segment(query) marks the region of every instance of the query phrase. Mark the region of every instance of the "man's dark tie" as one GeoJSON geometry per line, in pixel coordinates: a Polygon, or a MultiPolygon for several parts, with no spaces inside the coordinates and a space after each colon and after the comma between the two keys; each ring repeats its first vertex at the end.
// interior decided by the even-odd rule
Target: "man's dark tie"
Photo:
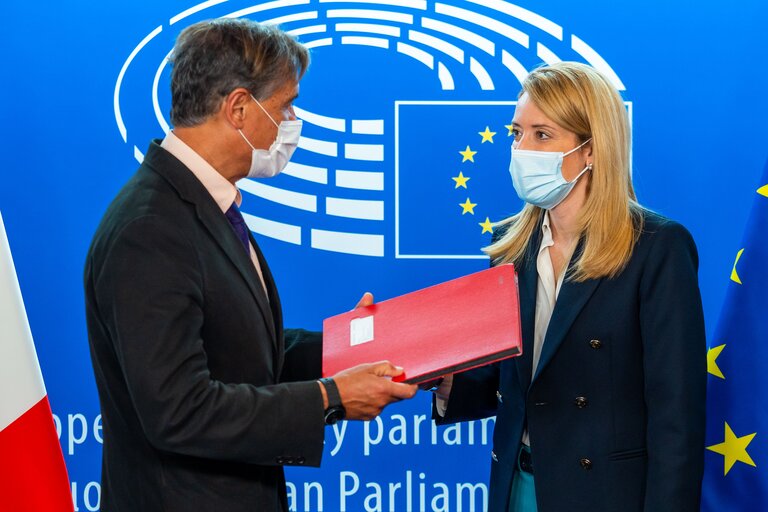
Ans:
{"type": "Polygon", "coordinates": [[[242,244],[247,254],[250,256],[250,246],[248,228],[235,202],[231,207],[227,210],[225,214],[242,244]]]}

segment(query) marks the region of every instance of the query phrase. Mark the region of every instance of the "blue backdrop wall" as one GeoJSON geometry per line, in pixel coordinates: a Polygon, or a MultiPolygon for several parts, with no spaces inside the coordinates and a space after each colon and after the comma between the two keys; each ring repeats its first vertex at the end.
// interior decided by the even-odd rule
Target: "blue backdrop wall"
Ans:
{"type": "MultiPolygon", "coordinates": [[[[168,127],[170,68],[166,61],[176,35],[190,23],[224,15],[279,23],[312,48],[313,63],[301,85],[300,114],[305,120],[304,139],[287,172],[274,180],[242,181],[246,218],[268,258],[280,287],[287,325],[319,329],[323,318],[351,308],[366,289],[380,300],[487,267],[479,251],[491,235],[480,224],[501,219],[520,207],[507,172],[510,139],[507,132],[522,76],[539,63],[566,60],[588,62],[607,74],[622,91],[634,129],[633,171],[638,195],[642,203],[685,224],[695,236],[701,256],[700,277],[709,334],[713,331],[757,181],[768,152],[765,51],[768,4],[759,1],[709,2],[520,1],[400,0],[309,0],[249,1],[139,0],[132,2],[6,2],[1,9],[5,23],[0,35],[2,154],[0,204],[69,471],[77,510],[98,510],[101,443],[99,408],[88,352],[81,281],[84,256],[104,209],[136,168],[151,138],[161,138],[168,127]],[[455,187],[459,173],[470,178],[465,187],[455,187]],[[467,162],[458,151],[477,151],[467,162]],[[476,204],[469,212],[459,203],[476,204]]],[[[429,422],[429,395],[422,393],[413,401],[392,406],[375,423],[346,423],[327,431],[323,469],[288,470],[292,510],[483,510],[493,420],[437,429],[429,422]]],[[[707,464],[722,464],[722,457],[708,451],[707,464]]],[[[752,457],[768,456],[766,447],[756,447],[752,457]]]]}

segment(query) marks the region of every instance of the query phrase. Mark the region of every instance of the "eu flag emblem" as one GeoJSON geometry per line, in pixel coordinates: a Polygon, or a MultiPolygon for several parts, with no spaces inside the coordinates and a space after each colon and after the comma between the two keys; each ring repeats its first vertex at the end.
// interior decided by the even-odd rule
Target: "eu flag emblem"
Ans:
{"type": "Polygon", "coordinates": [[[514,190],[508,170],[512,140],[510,127],[515,101],[442,101],[426,102],[398,101],[396,105],[396,254],[398,258],[451,258],[462,259],[485,258],[479,249],[490,242],[492,224],[519,211],[522,205],[514,190]]]}

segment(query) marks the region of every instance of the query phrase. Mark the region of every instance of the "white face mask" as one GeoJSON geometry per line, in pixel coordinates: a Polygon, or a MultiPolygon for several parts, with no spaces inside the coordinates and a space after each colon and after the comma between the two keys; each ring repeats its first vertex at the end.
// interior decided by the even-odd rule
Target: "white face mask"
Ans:
{"type": "Polygon", "coordinates": [[[254,148],[239,128],[238,131],[247,144],[251,147],[252,151],[251,165],[247,177],[252,178],[264,178],[276,176],[284,169],[295,151],[299,141],[303,122],[299,120],[289,121],[282,120],[279,125],[255,98],[250,96],[278,128],[278,132],[275,140],[268,150],[254,148]]]}
{"type": "Polygon", "coordinates": [[[581,176],[593,166],[589,163],[579,174],[576,178],[569,182],[562,176],[562,168],[563,158],[579,149],[592,139],[591,138],[566,153],[523,150],[512,148],[511,153],[510,172],[516,192],[523,201],[545,209],[552,209],[565,199],[581,176]]]}

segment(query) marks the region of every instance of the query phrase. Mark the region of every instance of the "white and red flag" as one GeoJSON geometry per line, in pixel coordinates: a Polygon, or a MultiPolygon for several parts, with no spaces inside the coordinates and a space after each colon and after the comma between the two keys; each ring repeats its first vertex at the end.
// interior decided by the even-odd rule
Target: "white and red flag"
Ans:
{"type": "Polygon", "coordinates": [[[32,512],[67,512],[73,510],[73,503],[66,469],[20,291],[4,225],[0,215],[0,510],[32,512]]]}

